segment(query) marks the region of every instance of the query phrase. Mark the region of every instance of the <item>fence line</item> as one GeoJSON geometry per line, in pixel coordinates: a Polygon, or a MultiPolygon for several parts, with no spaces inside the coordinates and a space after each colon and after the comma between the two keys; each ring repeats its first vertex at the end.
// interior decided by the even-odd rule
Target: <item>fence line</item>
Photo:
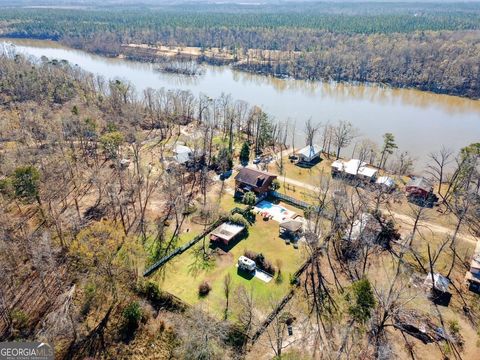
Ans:
{"type": "MultiPolygon", "coordinates": [[[[292,288],[282,299],[273,310],[267,317],[251,338],[251,346],[253,346],[259,338],[265,331],[272,322],[278,315],[293,297],[295,293],[295,288],[292,288]]],[[[311,263],[315,257],[319,255],[321,248],[318,248],[302,265],[293,275],[296,286],[298,286],[298,282],[300,277],[305,271],[311,263]]]]}
{"type": "MultiPolygon", "coordinates": [[[[181,254],[190,248],[197,243],[202,239],[209,233],[227,219],[222,217],[218,219],[201,233],[201,234],[196,236],[196,237],[186,244],[176,249],[156,262],[144,271],[143,276],[147,277],[149,276],[172,259],[177,256],[181,254]]],[[[244,210],[237,207],[231,210],[231,214],[239,213],[243,214],[243,213],[251,210],[251,207],[248,207],[244,210]]]]}

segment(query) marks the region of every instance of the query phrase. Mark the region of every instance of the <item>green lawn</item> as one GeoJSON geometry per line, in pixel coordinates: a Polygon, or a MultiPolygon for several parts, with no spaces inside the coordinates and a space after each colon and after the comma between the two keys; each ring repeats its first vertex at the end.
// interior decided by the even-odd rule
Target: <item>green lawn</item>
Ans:
{"type": "Polygon", "coordinates": [[[278,166],[271,164],[268,170],[273,173],[278,174],[278,178],[281,183],[283,176],[309,184],[315,186],[319,184],[319,179],[321,174],[329,176],[331,171],[331,160],[326,159],[322,157],[322,161],[315,165],[310,168],[303,168],[291,163],[288,157],[284,157],[283,160],[284,172],[280,176],[278,166]]]}
{"type": "Polygon", "coordinates": [[[188,303],[193,304],[201,302],[214,314],[221,317],[225,306],[225,298],[223,290],[223,281],[226,275],[230,274],[232,281],[232,304],[235,303],[235,289],[242,285],[248,289],[252,289],[257,306],[267,312],[270,307],[270,303],[275,303],[285,295],[290,287],[289,276],[295,272],[303,261],[305,256],[303,249],[294,249],[292,245],[287,245],[278,235],[278,223],[272,220],[266,222],[257,216],[257,221],[249,230],[249,236],[238,243],[227,253],[215,256],[215,260],[206,265],[197,254],[201,254],[202,242],[183,254],[175,258],[166,265],[164,272],[168,276],[163,276],[161,272],[155,275],[154,280],[158,282],[161,288],[179,297],[188,303]],[[275,265],[280,261],[283,277],[283,282],[279,284],[274,280],[266,283],[256,278],[246,279],[237,273],[236,264],[239,256],[243,254],[246,249],[261,253],[271,262],[275,265]],[[204,298],[198,297],[198,287],[204,280],[208,281],[212,287],[210,294],[204,298]]]}

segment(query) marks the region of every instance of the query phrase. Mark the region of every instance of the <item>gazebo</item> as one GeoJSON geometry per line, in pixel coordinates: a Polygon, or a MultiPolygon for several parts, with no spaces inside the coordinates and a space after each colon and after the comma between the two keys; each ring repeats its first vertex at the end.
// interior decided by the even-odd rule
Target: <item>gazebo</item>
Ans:
{"type": "Polygon", "coordinates": [[[303,232],[303,224],[301,221],[295,220],[288,220],[279,224],[279,231],[281,236],[295,239],[299,237],[303,232]]]}

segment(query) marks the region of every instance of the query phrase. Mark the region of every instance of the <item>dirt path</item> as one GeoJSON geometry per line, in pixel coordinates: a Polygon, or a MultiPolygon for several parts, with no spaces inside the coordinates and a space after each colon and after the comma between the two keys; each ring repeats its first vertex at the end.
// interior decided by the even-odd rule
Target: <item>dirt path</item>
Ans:
{"type": "MultiPolygon", "coordinates": [[[[419,221],[420,227],[426,228],[431,231],[435,233],[439,233],[447,235],[452,236],[454,232],[454,230],[441,225],[436,224],[431,222],[419,221]]],[[[404,224],[408,226],[413,226],[414,222],[414,218],[407,215],[394,212],[390,212],[398,223],[399,220],[404,224]]],[[[458,233],[457,238],[473,244],[476,244],[478,240],[477,238],[471,235],[463,233],[458,233]]]]}

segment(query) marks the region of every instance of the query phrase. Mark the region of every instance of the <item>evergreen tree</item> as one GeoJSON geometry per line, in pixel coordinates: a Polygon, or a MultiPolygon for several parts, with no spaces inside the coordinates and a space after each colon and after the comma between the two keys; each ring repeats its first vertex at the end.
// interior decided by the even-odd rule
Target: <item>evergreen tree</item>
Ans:
{"type": "Polygon", "coordinates": [[[30,201],[35,199],[40,202],[38,195],[39,191],[39,183],[40,175],[38,171],[35,167],[31,166],[23,166],[15,169],[13,180],[13,185],[15,193],[15,196],[23,200],[30,201]]]}
{"type": "Polygon", "coordinates": [[[248,164],[249,160],[250,150],[250,148],[247,142],[244,142],[241,149],[239,157],[241,163],[244,165],[248,164]]]}
{"type": "Polygon", "coordinates": [[[383,136],[384,142],[381,153],[381,156],[379,164],[379,168],[383,168],[385,165],[388,155],[392,154],[394,150],[398,148],[397,144],[396,146],[394,135],[391,133],[385,133],[383,136]]]}
{"type": "Polygon", "coordinates": [[[371,316],[371,312],[375,306],[375,300],[372,288],[370,283],[368,279],[364,278],[355,282],[352,286],[353,299],[346,299],[349,300],[353,300],[353,304],[349,305],[348,311],[354,320],[361,323],[365,323],[371,316]]]}

